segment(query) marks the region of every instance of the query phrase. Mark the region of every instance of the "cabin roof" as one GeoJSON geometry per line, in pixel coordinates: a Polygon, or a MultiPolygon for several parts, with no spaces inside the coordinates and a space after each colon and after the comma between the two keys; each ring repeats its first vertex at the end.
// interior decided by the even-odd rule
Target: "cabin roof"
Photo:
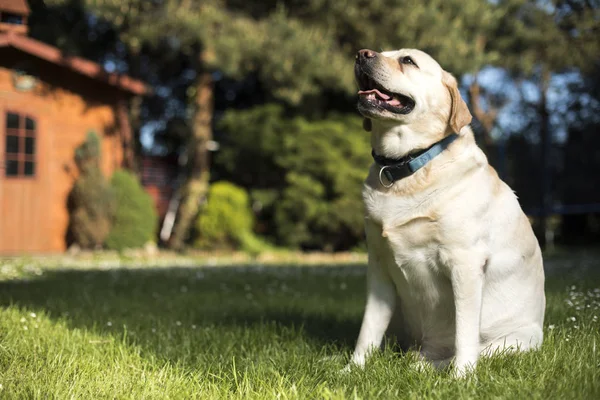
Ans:
{"type": "MultiPolygon", "coordinates": [[[[137,95],[143,95],[151,92],[150,88],[142,81],[132,78],[126,75],[106,72],[99,64],[83,58],[67,55],[57,48],[23,35],[20,35],[9,32],[4,34],[0,34],[0,48],[6,47],[10,47],[29,54],[41,59],[68,69],[74,72],[105,83],[112,86],[129,93],[137,95]]],[[[3,3],[2,7],[7,8],[3,3]]],[[[8,1],[9,4],[14,2],[8,1]]],[[[15,4],[20,2],[14,1],[15,4]]]]}

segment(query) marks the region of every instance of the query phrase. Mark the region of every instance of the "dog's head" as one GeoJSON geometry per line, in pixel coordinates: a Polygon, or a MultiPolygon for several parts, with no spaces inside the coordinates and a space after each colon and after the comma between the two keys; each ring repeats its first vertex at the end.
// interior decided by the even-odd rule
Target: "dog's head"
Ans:
{"type": "Polygon", "coordinates": [[[425,124],[445,125],[445,133],[452,131],[457,133],[471,121],[471,115],[459,92],[455,78],[449,73],[443,70],[437,62],[427,54],[419,50],[409,49],[379,53],[365,49],[359,51],[356,57],[355,74],[359,89],[358,111],[365,117],[365,129],[370,130],[371,120],[376,122],[385,121],[386,123],[421,126],[425,124]]]}

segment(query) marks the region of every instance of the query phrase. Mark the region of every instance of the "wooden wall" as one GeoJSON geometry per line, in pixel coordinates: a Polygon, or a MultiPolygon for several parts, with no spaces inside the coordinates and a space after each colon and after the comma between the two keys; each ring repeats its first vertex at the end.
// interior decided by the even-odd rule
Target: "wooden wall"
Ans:
{"type": "MultiPolygon", "coordinates": [[[[102,138],[102,171],[108,179],[113,171],[121,166],[123,155],[114,108],[118,97],[123,93],[87,78],[77,76],[71,71],[41,62],[28,60],[39,68],[40,81],[34,90],[27,92],[20,92],[14,89],[10,59],[0,52],[0,254],[44,253],[65,251],[66,245],[65,237],[68,223],[67,198],[78,172],[74,162],[74,151],[84,140],[90,130],[94,131],[102,138]],[[5,118],[7,110],[32,116],[37,122],[36,175],[32,178],[22,177],[16,178],[6,177],[4,169],[5,143],[5,118]]],[[[25,55],[12,54],[13,58],[29,58],[25,55]]]]}

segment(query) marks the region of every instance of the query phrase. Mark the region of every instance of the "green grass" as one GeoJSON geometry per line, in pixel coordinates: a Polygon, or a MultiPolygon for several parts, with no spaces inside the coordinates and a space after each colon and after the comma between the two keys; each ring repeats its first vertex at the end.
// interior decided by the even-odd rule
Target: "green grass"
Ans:
{"type": "Polygon", "coordinates": [[[546,338],[541,350],[519,355],[501,355],[481,360],[473,377],[456,381],[446,372],[417,372],[403,355],[389,349],[370,360],[366,369],[340,374],[356,340],[364,303],[364,265],[346,266],[225,267],[207,268],[195,267],[118,269],[107,267],[76,269],[45,268],[42,263],[15,266],[19,260],[5,261],[0,267],[0,398],[86,399],[105,398],[155,399],[220,398],[329,398],[415,398],[475,398],[600,399],[600,264],[595,259],[572,260],[565,258],[548,263],[547,295],[546,338]]]}

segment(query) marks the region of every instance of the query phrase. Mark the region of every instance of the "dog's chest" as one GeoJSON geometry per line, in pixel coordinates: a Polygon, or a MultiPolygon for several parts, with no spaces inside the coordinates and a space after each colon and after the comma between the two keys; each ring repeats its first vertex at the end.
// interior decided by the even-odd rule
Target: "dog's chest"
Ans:
{"type": "Polygon", "coordinates": [[[399,295],[403,300],[404,305],[411,305],[408,314],[414,314],[414,318],[420,318],[424,315],[435,315],[438,308],[448,301],[452,302],[450,286],[446,274],[446,269],[441,260],[440,253],[444,239],[441,224],[434,218],[426,198],[422,197],[405,198],[381,192],[366,186],[363,194],[367,216],[378,228],[369,231],[369,245],[374,244],[374,250],[390,251],[391,261],[385,265],[394,281],[399,295]]]}
{"type": "Polygon", "coordinates": [[[440,240],[441,227],[435,216],[432,205],[430,203],[431,196],[421,196],[403,197],[378,191],[366,185],[363,192],[363,198],[367,217],[381,227],[381,236],[388,239],[395,252],[407,252],[411,253],[418,249],[424,251],[440,240]]]}

